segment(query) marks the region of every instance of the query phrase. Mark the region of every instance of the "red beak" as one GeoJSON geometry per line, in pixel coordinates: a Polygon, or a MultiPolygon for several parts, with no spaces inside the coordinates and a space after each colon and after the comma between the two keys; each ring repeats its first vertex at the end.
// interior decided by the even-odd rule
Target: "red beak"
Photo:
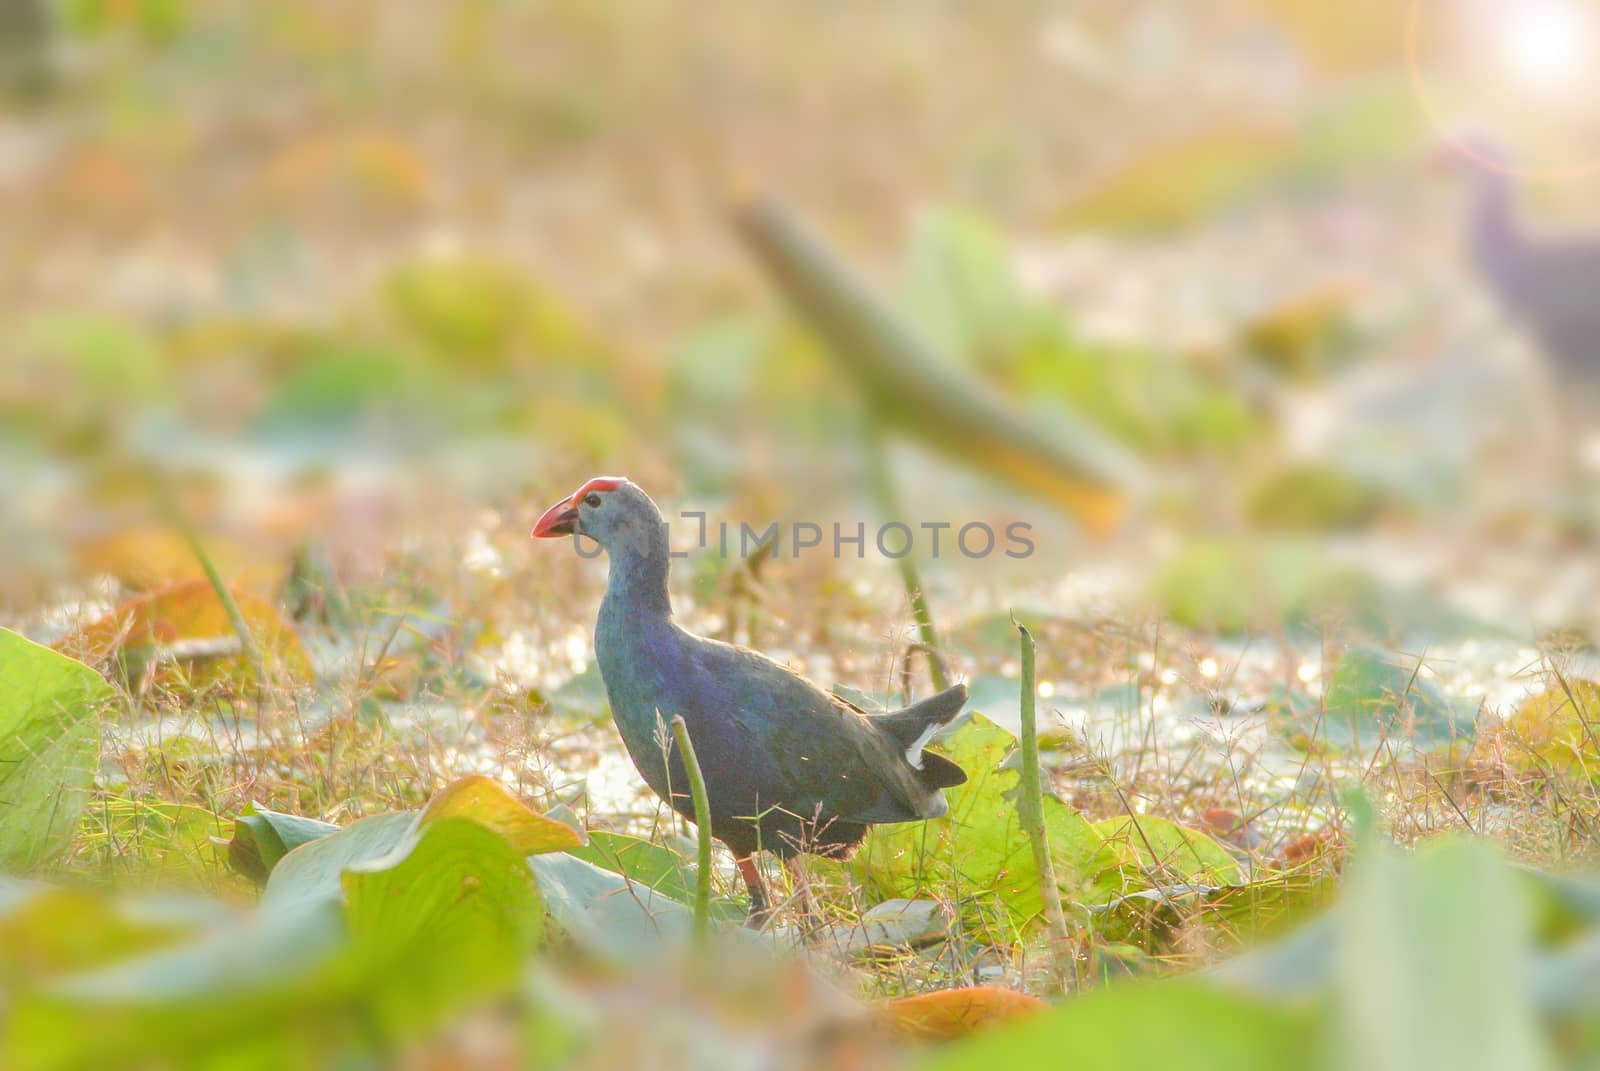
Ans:
{"type": "Polygon", "coordinates": [[[568,498],[549,508],[537,521],[531,533],[531,538],[550,538],[572,534],[576,531],[579,517],[578,510],[572,499],[568,498]]]}

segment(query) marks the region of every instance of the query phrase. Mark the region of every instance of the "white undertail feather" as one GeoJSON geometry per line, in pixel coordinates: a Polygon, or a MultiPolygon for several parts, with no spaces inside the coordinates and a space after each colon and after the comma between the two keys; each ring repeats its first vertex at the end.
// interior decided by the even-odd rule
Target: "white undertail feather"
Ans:
{"type": "Polygon", "coordinates": [[[909,764],[915,769],[921,771],[924,767],[922,752],[924,748],[941,726],[937,724],[930,724],[906,750],[906,758],[909,764]]]}

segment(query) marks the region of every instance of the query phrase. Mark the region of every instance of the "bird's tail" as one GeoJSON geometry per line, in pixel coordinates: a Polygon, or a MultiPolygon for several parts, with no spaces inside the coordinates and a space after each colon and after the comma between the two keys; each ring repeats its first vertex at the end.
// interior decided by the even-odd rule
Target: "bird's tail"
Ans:
{"type": "Polygon", "coordinates": [[[967,779],[959,766],[944,757],[923,750],[934,734],[958,715],[967,700],[967,689],[962,683],[899,711],[873,718],[873,723],[904,749],[907,761],[918,771],[919,780],[930,790],[959,785],[967,779]]]}

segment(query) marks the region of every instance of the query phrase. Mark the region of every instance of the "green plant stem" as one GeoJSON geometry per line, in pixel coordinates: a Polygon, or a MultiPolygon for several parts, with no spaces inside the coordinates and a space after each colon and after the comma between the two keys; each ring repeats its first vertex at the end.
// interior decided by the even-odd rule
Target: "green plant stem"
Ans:
{"type": "Polygon", "coordinates": [[[247,623],[236,601],[200,540],[197,532],[184,514],[170,486],[163,480],[156,481],[156,495],[160,509],[184,539],[201,567],[210,585],[224,609],[232,628],[240,642],[242,653],[254,672],[257,680],[264,683],[266,679],[265,666],[259,650],[255,644],[247,623]]]}
{"type": "Polygon", "coordinates": [[[1020,706],[1021,710],[1020,741],[1022,760],[1020,810],[1021,822],[1031,844],[1047,922],[1051,930],[1055,964],[1058,974],[1064,978],[1064,966],[1069,935],[1044,823],[1042,782],[1040,772],[1036,712],[1035,641],[1026,626],[1016,623],[1020,638],[1021,664],[1020,706]]]}
{"type": "MultiPolygon", "coordinates": [[[[908,596],[917,627],[919,639],[929,664],[930,675],[937,690],[942,691],[949,687],[949,680],[938,653],[940,648],[931,610],[913,558],[909,552],[895,560],[908,596]]],[[[879,507],[887,520],[896,520],[901,514],[881,434],[875,427],[867,431],[865,441],[871,486],[879,507]]]]}
{"type": "Polygon", "coordinates": [[[708,939],[712,860],[712,837],[710,808],[703,774],[682,716],[678,715],[672,719],[672,732],[686,771],[693,800],[697,833],[697,877],[693,909],[692,935],[694,944],[702,949],[708,939]]]}

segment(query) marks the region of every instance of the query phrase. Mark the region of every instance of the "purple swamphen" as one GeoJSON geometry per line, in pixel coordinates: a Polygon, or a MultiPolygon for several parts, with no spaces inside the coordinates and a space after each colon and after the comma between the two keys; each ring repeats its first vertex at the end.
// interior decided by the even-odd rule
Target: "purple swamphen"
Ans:
{"type": "Polygon", "coordinates": [[[788,864],[800,852],[843,857],[858,845],[871,825],[937,818],[948,811],[941,789],[966,781],[960,766],[924,748],[935,731],[955,718],[967,699],[961,684],[897,712],[871,716],[758,652],[693,635],[673,622],[668,588],[670,558],[667,525],[652,499],[626,478],[595,478],[543,514],[531,533],[536,538],[580,534],[596,540],[610,556],[609,580],[595,628],[595,653],[616,723],[631,758],[647,785],[690,821],[695,815],[684,766],[662,727],[681,714],[703,769],[714,834],[733,852],[750,895],[750,923],[761,926],[770,912],[753,853],[765,848],[788,864]]]}
{"type": "Polygon", "coordinates": [[[1508,317],[1529,333],[1547,358],[1563,393],[1577,387],[1591,389],[1600,378],[1600,234],[1543,235],[1530,232],[1519,215],[1514,196],[1515,173],[1508,155],[1490,139],[1476,133],[1453,140],[1448,149],[1457,162],[1465,164],[1471,187],[1468,223],[1468,242],[1473,265],[1508,317]]]}

